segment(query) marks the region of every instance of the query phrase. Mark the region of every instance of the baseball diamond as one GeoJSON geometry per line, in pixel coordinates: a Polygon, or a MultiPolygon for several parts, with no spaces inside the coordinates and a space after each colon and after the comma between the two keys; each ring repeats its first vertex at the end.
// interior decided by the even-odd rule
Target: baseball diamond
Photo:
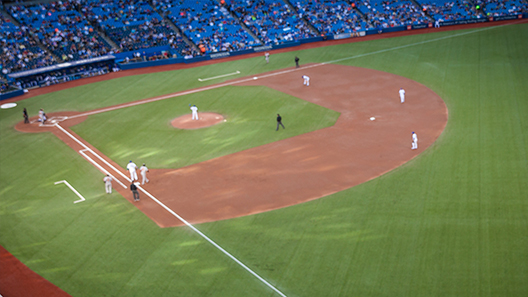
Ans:
{"type": "Polygon", "coordinates": [[[170,65],[117,72],[35,89],[15,99],[17,107],[1,110],[0,265],[0,295],[6,296],[331,296],[525,296],[528,291],[526,202],[528,177],[526,123],[527,33],[526,19],[493,25],[477,24],[448,28],[413,30],[359,38],[307,44],[295,48],[271,50],[271,60],[262,59],[263,52],[194,64],[170,65]],[[148,165],[148,183],[137,186],[141,200],[134,201],[126,168],[128,162],[148,165]],[[113,176],[113,191],[105,192],[103,176],[113,176]],[[49,121],[43,126],[37,120],[40,108],[45,111],[49,121]],[[411,135],[414,131],[419,137],[418,149],[411,149],[411,135]],[[199,120],[192,120],[190,105],[197,105],[199,120]],[[276,132],[276,115],[280,114],[285,127],[276,132]],[[78,204],[71,188],[81,193],[84,201],[78,204]],[[27,108],[31,123],[24,123],[22,109],[27,108]],[[302,75],[310,77],[309,87],[303,85],[302,75]],[[53,185],[65,179],[71,187],[53,185]],[[405,89],[405,104],[397,91],[405,89]],[[294,56],[302,62],[297,69],[294,56]]]}

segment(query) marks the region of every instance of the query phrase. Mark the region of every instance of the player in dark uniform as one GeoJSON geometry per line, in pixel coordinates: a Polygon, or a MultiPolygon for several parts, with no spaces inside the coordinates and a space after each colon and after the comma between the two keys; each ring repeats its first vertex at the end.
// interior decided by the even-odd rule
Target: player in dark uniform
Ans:
{"type": "Polygon", "coordinates": [[[281,121],[282,121],[282,116],[281,118],[280,114],[277,114],[277,126],[276,131],[278,131],[279,127],[279,125],[283,127],[284,130],[285,128],[281,121]]]}
{"type": "Polygon", "coordinates": [[[295,63],[297,68],[299,67],[299,60],[300,60],[296,55],[295,59],[295,63]]]}
{"type": "Polygon", "coordinates": [[[134,201],[138,201],[140,200],[138,191],[136,186],[133,182],[130,186],[130,188],[133,194],[134,200],[134,201]]]}
{"type": "Polygon", "coordinates": [[[26,108],[24,108],[23,111],[24,122],[25,124],[29,123],[28,114],[26,108]]]}

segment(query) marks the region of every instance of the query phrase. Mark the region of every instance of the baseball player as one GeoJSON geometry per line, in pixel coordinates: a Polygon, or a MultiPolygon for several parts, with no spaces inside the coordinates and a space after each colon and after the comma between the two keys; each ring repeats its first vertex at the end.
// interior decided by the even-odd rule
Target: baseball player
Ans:
{"type": "Polygon", "coordinates": [[[302,76],[303,80],[303,84],[306,86],[310,86],[309,85],[310,78],[308,76],[304,75],[302,76]]]}
{"type": "Polygon", "coordinates": [[[280,125],[281,127],[282,125],[283,129],[285,129],[285,128],[281,121],[282,121],[282,116],[281,118],[280,114],[277,114],[277,126],[276,131],[278,131],[280,125]]]}
{"type": "Polygon", "coordinates": [[[112,177],[110,177],[107,173],[106,177],[103,178],[103,182],[105,183],[105,189],[107,194],[111,194],[112,192],[112,177]]]}
{"type": "Polygon", "coordinates": [[[192,111],[192,120],[196,120],[194,119],[198,120],[199,119],[198,116],[198,107],[197,109],[196,105],[191,106],[190,108],[192,111]]]}
{"type": "Polygon", "coordinates": [[[414,150],[418,148],[418,140],[417,136],[415,132],[412,132],[412,149],[414,150]]]}
{"type": "Polygon", "coordinates": [[[295,59],[296,68],[299,68],[299,60],[300,60],[296,55],[295,57],[294,61],[295,59]]]}
{"type": "Polygon", "coordinates": [[[38,114],[39,118],[40,119],[37,121],[42,122],[44,121],[44,113],[43,109],[40,109],[38,114]]]}
{"type": "Polygon", "coordinates": [[[144,162],[143,165],[139,168],[142,178],[142,185],[144,185],[144,184],[149,182],[148,178],[146,177],[146,173],[150,171],[148,169],[145,164],[144,162]]]}
{"type": "Polygon", "coordinates": [[[400,88],[399,92],[401,103],[404,103],[405,101],[405,90],[402,88],[400,88]]]}
{"type": "Polygon", "coordinates": [[[267,65],[269,62],[269,54],[270,56],[269,52],[266,52],[265,54],[265,58],[267,65]]]}
{"type": "Polygon", "coordinates": [[[131,178],[131,182],[135,181],[133,180],[138,180],[137,174],[136,170],[138,169],[136,164],[134,163],[130,160],[126,167],[130,174],[131,178]]]}

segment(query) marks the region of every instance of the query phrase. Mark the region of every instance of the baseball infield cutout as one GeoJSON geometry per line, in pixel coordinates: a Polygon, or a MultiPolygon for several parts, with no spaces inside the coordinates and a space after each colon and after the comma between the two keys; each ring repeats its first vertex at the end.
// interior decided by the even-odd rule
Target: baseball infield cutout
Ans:
{"type": "MultiPolygon", "coordinates": [[[[191,224],[221,220],[269,211],[317,199],[358,185],[392,170],[407,162],[434,143],[445,127],[448,118],[446,105],[440,97],[428,88],[412,80],[392,74],[369,69],[330,64],[318,64],[311,67],[302,68],[302,73],[311,77],[310,87],[303,86],[299,71],[279,71],[262,75],[257,81],[250,78],[231,81],[229,85],[262,85],[342,113],[333,126],[178,169],[150,169],[149,175],[150,183],[143,186],[150,194],[191,224]],[[411,150],[411,131],[417,132],[419,140],[419,150],[411,150]],[[403,87],[406,91],[406,102],[401,105],[398,90],[403,87]],[[369,119],[374,116],[375,122],[369,119]]],[[[103,164],[99,163],[102,171],[120,170],[125,177],[128,172],[120,165],[115,163],[66,127],[83,120],[86,116],[72,117],[60,123],[61,128],[39,127],[21,123],[16,126],[17,130],[31,130],[50,131],[78,152],[90,147],[103,164]],[[78,140],[72,141],[71,135],[78,140]]],[[[132,192],[118,186],[117,191],[162,227],[182,226],[182,222],[152,199],[143,199],[139,202],[133,202],[132,192]]],[[[295,114],[282,114],[284,123],[295,120],[295,114]]]]}
{"type": "Polygon", "coordinates": [[[221,114],[204,112],[198,112],[199,120],[192,120],[192,115],[188,114],[178,117],[171,121],[171,125],[176,128],[181,129],[197,129],[209,127],[223,122],[225,121],[224,117],[221,114]]]}

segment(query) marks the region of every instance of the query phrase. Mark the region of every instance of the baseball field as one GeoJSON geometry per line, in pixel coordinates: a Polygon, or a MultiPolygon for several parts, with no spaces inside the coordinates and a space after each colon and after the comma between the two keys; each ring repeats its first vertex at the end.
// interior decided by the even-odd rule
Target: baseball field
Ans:
{"type": "MultiPolygon", "coordinates": [[[[185,69],[126,76],[71,88],[18,101],[15,108],[0,110],[0,245],[38,274],[71,296],[528,296],[528,50],[528,23],[504,25],[390,38],[271,54],[269,65],[262,56],[185,69]],[[60,122],[61,130],[51,127],[29,133],[18,131],[24,106],[33,117],[41,107],[51,115],[78,116],[74,126],[60,122]],[[190,115],[189,104],[196,104],[200,111],[220,114],[226,121],[203,129],[179,130],[169,124],[176,118],[190,115]],[[151,182],[143,187],[141,202],[134,203],[123,176],[128,160],[149,165],[151,182]],[[105,194],[101,167],[125,185],[114,183],[115,193],[105,194]],[[410,150],[410,131],[418,131],[419,151],[410,150]],[[399,103],[398,85],[405,84],[408,99],[404,105],[399,103]],[[286,129],[276,130],[275,114],[281,113],[286,129]],[[86,200],[81,202],[71,189],[55,182],[65,180],[86,200]],[[292,68],[295,55],[301,58],[302,69],[292,68]],[[302,86],[303,74],[311,76],[310,87],[302,86]]],[[[16,281],[3,279],[0,289],[16,286],[16,281]]]]}

